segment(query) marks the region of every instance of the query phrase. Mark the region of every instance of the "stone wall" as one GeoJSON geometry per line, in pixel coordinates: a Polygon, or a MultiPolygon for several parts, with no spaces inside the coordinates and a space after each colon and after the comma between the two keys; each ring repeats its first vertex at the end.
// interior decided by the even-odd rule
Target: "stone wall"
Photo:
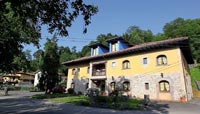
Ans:
{"type": "MultiPolygon", "coordinates": [[[[159,100],[163,100],[159,98],[159,82],[163,80],[165,80],[169,82],[170,86],[171,100],[175,101],[179,101],[180,97],[185,94],[185,90],[181,85],[181,77],[180,79],[181,74],[177,73],[170,74],[163,74],[162,77],[160,73],[156,73],[158,74],[145,75],[129,76],[120,76],[112,78],[107,79],[107,81],[108,83],[119,80],[120,78],[118,77],[124,77],[129,80],[130,80],[130,92],[132,97],[140,98],[144,98],[144,95],[149,95],[150,99],[159,100]],[[145,90],[145,83],[149,83],[149,90],[145,90]]],[[[109,87],[108,89],[110,89],[109,87]]]]}
{"type": "Polygon", "coordinates": [[[84,95],[87,89],[88,85],[88,82],[89,84],[88,79],[79,78],[75,78],[71,81],[67,83],[70,83],[68,84],[68,88],[72,88],[70,87],[71,83],[74,83],[74,90],[76,93],[81,92],[82,92],[84,95]]]}

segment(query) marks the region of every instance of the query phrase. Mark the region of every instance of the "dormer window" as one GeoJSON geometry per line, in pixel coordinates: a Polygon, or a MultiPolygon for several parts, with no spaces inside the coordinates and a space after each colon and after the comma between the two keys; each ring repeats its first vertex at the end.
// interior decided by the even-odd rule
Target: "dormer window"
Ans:
{"type": "Polygon", "coordinates": [[[97,50],[99,49],[97,48],[93,48],[93,56],[98,55],[97,50]]]}
{"type": "Polygon", "coordinates": [[[112,46],[112,51],[117,51],[118,50],[118,46],[117,42],[115,43],[113,43],[112,46]]]}

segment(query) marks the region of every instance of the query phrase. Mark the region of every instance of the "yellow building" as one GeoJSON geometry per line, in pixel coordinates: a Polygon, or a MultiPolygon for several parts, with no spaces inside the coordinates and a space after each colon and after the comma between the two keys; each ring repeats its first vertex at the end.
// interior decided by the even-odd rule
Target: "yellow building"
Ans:
{"type": "Polygon", "coordinates": [[[145,43],[143,44],[133,46],[126,41],[120,37],[106,41],[109,43],[109,48],[99,43],[94,44],[89,46],[91,49],[91,56],[77,59],[70,61],[62,63],[68,67],[68,77],[67,88],[73,88],[76,92],[80,91],[85,92],[87,88],[100,88],[102,95],[108,95],[113,92],[120,83],[124,89],[124,94],[129,96],[138,98],[142,98],[146,95],[150,97],[150,99],[159,100],[180,101],[181,98],[186,98],[186,100],[190,100],[193,96],[191,84],[191,80],[189,72],[188,64],[193,64],[193,61],[190,50],[188,40],[186,37],[170,39],[161,41],[145,43]]]}
{"type": "Polygon", "coordinates": [[[8,73],[4,75],[3,76],[3,80],[4,84],[6,81],[8,84],[15,85],[29,86],[33,86],[34,78],[34,74],[21,72],[16,72],[18,73],[8,73]]]}

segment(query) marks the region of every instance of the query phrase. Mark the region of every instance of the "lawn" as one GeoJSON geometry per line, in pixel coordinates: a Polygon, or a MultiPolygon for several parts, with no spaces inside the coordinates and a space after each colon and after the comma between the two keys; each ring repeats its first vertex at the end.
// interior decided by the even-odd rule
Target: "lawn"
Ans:
{"type": "Polygon", "coordinates": [[[191,77],[192,81],[192,85],[194,88],[198,88],[196,86],[195,80],[199,80],[200,82],[200,70],[197,66],[196,68],[190,68],[191,77]]]}
{"type": "Polygon", "coordinates": [[[57,93],[53,94],[37,94],[32,96],[32,98],[39,99],[44,99],[57,98],[71,96],[69,94],[63,93],[57,93]]]}
{"type": "Polygon", "coordinates": [[[90,99],[86,96],[67,96],[69,97],[57,98],[50,99],[51,102],[60,103],[71,103],[77,105],[90,106],[95,107],[106,108],[121,110],[130,109],[142,109],[140,105],[143,101],[143,100],[134,99],[130,99],[123,101],[125,100],[118,100],[118,101],[114,103],[112,99],[112,97],[104,96],[100,96],[95,98],[94,101],[95,99],[95,104],[91,105],[90,105],[89,100],[90,99]]]}

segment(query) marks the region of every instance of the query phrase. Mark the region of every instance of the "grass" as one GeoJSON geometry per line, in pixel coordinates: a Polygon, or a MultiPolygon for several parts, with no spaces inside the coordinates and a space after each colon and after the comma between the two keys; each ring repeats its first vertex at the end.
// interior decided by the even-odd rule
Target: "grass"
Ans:
{"type": "Polygon", "coordinates": [[[200,69],[197,67],[193,68],[190,68],[191,77],[192,81],[192,87],[197,88],[195,81],[195,80],[199,80],[200,82],[200,69]]]}
{"type": "MultiPolygon", "coordinates": [[[[119,101],[115,103],[113,103],[111,99],[113,98],[106,96],[108,97],[103,97],[106,99],[110,99],[105,102],[97,101],[99,102],[97,102],[93,105],[92,106],[98,107],[103,108],[107,108],[120,110],[131,109],[140,109],[142,108],[138,105],[140,104],[144,101],[142,100],[135,99],[131,99],[124,101],[119,101]]],[[[70,96],[68,97],[58,98],[50,99],[51,102],[60,103],[71,103],[77,105],[91,106],[89,103],[89,98],[86,96],[70,96]]]]}
{"type": "Polygon", "coordinates": [[[71,95],[64,93],[56,93],[54,94],[37,94],[32,96],[32,98],[39,99],[48,99],[53,98],[66,97],[71,95]]]}
{"type": "Polygon", "coordinates": [[[89,104],[89,100],[87,96],[67,96],[69,97],[58,98],[50,99],[50,101],[57,103],[70,103],[78,105],[84,105],[88,106],[89,104]]]}

